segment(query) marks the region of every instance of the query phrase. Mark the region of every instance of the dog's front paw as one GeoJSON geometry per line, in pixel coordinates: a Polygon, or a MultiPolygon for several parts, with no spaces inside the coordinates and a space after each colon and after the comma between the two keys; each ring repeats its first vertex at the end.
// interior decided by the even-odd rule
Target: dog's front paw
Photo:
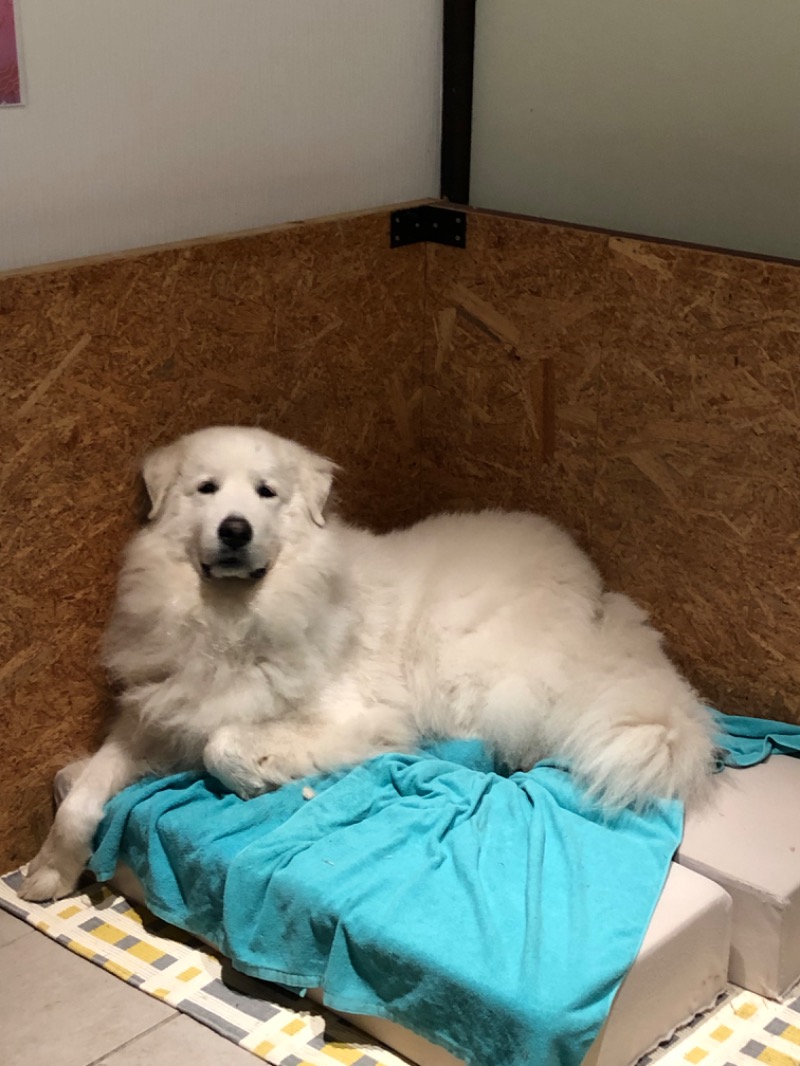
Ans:
{"type": "Polygon", "coordinates": [[[268,786],[276,787],[307,776],[317,771],[317,767],[307,747],[302,743],[302,739],[295,730],[273,727],[267,734],[263,746],[265,750],[258,758],[259,771],[262,781],[268,786]]]}
{"type": "Polygon", "coordinates": [[[254,772],[249,772],[243,768],[219,767],[214,772],[214,776],[230,791],[243,800],[250,800],[270,790],[261,775],[254,772]]]}
{"type": "Polygon", "coordinates": [[[24,900],[34,902],[41,902],[59,899],[70,894],[76,889],[80,875],[81,870],[63,870],[53,865],[42,865],[32,870],[32,863],[29,871],[18,890],[19,897],[24,900]]]}
{"type": "Polygon", "coordinates": [[[229,789],[241,798],[246,800],[262,794],[288,782],[312,774],[316,769],[308,744],[304,743],[302,733],[292,726],[279,723],[266,723],[261,726],[244,730],[238,727],[223,727],[215,732],[206,745],[203,757],[206,769],[229,789]]]}
{"type": "Polygon", "coordinates": [[[54,846],[51,835],[33,860],[28,864],[25,878],[18,890],[19,897],[27,901],[38,902],[58,899],[70,894],[75,890],[85,866],[83,856],[54,846]]]}
{"type": "Polygon", "coordinates": [[[248,800],[266,791],[266,786],[259,767],[257,752],[254,748],[252,737],[236,727],[221,727],[211,738],[206,745],[203,756],[204,764],[209,773],[219,781],[229,790],[243,800],[248,800]]]}

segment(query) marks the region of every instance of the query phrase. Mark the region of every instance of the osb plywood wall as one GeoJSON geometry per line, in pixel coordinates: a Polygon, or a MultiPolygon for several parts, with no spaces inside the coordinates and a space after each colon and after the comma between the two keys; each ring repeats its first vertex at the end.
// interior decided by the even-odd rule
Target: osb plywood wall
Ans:
{"type": "Polygon", "coordinates": [[[471,215],[466,251],[431,246],[389,250],[386,212],[372,216],[293,227],[257,236],[0,280],[0,565],[0,695],[4,736],[0,751],[0,867],[30,857],[51,817],[50,784],[56,768],[99,738],[107,709],[96,657],[99,634],[109,609],[119,550],[137,520],[137,457],[150,446],[211,422],[253,422],[299,438],[344,464],[340,496],[346,515],[384,529],[444,507],[512,506],[545,510],[577,534],[614,585],[650,607],[676,658],[705,695],[723,708],[800,720],[798,556],[800,493],[797,446],[800,417],[795,381],[800,349],[800,269],[495,216],[471,215]]]}
{"type": "Polygon", "coordinates": [[[388,250],[387,215],[381,215],[291,228],[263,235],[45,273],[0,279],[0,646],[0,694],[3,734],[0,750],[0,868],[30,858],[51,816],[50,789],[53,773],[66,760],[98,739],[105,719],[104,691],[96,660],[99,635],[108,613],[120,548],[137,521],[137,460],[144,449],[210,423],[252,422],[301,439],[345,466],[341,489],[346,514],[383,528],[419,516],[416,469],[422,357],[424,252],[421,247],[401,256],[388,250]]]}
{"type": "Polygon", "coordinates": [[[425,509],[488,504],[539,509],[556,517],[580,537],[614,587],[625,590],[653,612],[674,656],[704,695],[725,710],[800,719],[800,268],[495,216],[471,215],[465,252],[429,245],[427,286],[432,333],[423,415],[425,509]]]}

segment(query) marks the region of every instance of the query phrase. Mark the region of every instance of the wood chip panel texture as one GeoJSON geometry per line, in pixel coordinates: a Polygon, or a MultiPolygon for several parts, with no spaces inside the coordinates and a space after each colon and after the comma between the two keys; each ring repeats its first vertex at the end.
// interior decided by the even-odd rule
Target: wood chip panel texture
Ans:
{"type": "Polygon", "coordinates": [[[443,508],[522,507],[548,512],[579,536],[614,587],[627,591],[652,611],[675,657],[706,697],[725,709],[800,720],[799,511],[797,366],[800,349],[800,270],[790,266],[495,216],[471,214],[466,252],[434,246],[389,250],[387,214],[289,227],[271,233],[0,279],[0,709],[5,739],[0,751],[0,865],[7,867],[31,857],[51,818],[50,785],[56,768],[99,740],[109,708],[95,655],[110,603],[120,549],[138,519],[137,468],[143,450],[215,421],[260,424],[301,440],[344,465],[340,494],[344,514],[383,530],[443,508]]]}
{"type": "Polygon", "coordinates": [[[179,434],[214,423],[258,424],[297,438],[342,464],[342,509],[355,519],[384,529],[420,517],[418,451],[423,329],[424,250],[420,247],[394,252],[388,246],[388,216],[384,213],[338,222],[302,225],[257,236],[34,274],[0,278],[0,589],[0,868],[31,858],[51,818],[50,782],[60,765],[99,740],[108,712],[102,676],[96,664],[99,637],[109,611],[120,549],[137,522],[137,467],[142,452],[179,434]]]}
{"type": "Polygon", "coordinates": [[[427,288],[431,337],[423,412],[423,482],[426,510],[475,506],[478,502],[546,511],[573,531],[594,557],[612,587],[626,591],[651,611],[672,653],[705,697],[727,711],[800,720],[800,468],[798,456],[800,421],[800,270],[794,266],[476,213],[470,217],[466,251],[429,246],[427,288]]]}

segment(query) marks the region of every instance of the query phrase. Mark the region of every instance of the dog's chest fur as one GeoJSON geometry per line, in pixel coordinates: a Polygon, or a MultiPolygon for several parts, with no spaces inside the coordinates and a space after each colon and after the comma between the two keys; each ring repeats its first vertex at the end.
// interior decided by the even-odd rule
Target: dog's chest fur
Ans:
{"type": "Polygon", "coordinates": [[[139,729],[163,738],[181,736],[181,745],[193,759],[211,733],[222,725],[271,719],[309,703],[330,680],[332,664],[342,662],[354,629],[353,611],[340,587],[343,579],[333,560],[319,559],[319,565],[300,567],[286,557],[264,581],[248,587],[238,582],[206,582],[186,559],[176,558],[158,537],[145,532],[131,543],[120,579],[116,608],[106,636],[106,663],[113,677],[122,684],[121,705],[139,729]]]}

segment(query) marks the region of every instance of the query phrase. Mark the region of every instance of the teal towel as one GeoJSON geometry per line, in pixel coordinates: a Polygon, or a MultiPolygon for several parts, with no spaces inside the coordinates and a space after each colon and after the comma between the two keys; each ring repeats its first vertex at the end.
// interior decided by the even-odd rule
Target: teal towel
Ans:
{"type": "MultiPolygon", "coordinates": [[[[111,878],[118,861],[126,862],[142,881],[149,907],[161,917],[216,944],[243,972],[294,987],[323,986],[326,1003],[335,1009],[391,1018],[477,1066],[578,1066],[602,1026],[616,992],[639,949],[682,834],[683,810],[677,802],[662,802],[643,815],[625,811],[610,821],[587,800],[565,769],[553,763],[538,764],[531,772],[503,776],[479,742],[451,741],[413,755],[384,755],[346,772],[296,783],[244,803],[209,777],[188,773],[138,783],[112,799],[98,833],[92,868],[101,881],[111,878]],[[303,800],[303,785],[317,790],[314,799],[303,800]]],[[[720,715],[720,743],[727,765],[748,765],[775,750],[800,752],[800,728],[720,715]]]]}
{"type": "Polygon", "coordinates": [[[767,719],[729,716],[713,711],[719,727],[716,740],[720,753],[720,764],[736,768],[743,768],[763,762],[772,754],[800,755],[800,727],[767,719]]]}

